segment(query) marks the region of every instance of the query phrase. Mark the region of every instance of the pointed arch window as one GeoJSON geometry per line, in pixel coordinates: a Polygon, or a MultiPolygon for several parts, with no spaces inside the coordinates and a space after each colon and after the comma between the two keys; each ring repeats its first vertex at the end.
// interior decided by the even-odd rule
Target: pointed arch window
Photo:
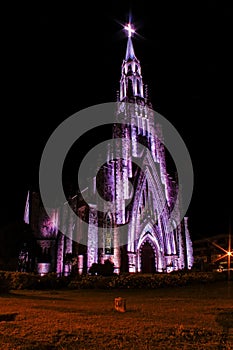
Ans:
{"type": "Polygon", "coordinates": [[[133,84],[132,79],[128,79],[128,88],[127,95],[130,96],[128,97],[133,96],[133,84]]]}
{"type": "Polygon", "coordinates": [[[174,248],[176,251],[178,255],[179,253],[179,238],[177,226],[176,222],[173,220],[172,224],[173,228],[173,233],[172,231],[173,236],[172,239],[173,237],[173,242],[174,248]]]}
{"type": "Polygon", "coordinates": [[[105,255],[112,255],[114,254],[113,247],[113,234],[112,219],[110,214],[108,212],[105,222],[105,230],[104,245],[105,245],[104,249],[105,255]]]}
{"type": "Polygon", "coordinates": [[[137,94],[140,95],[140,82],[138,78],[137,81],[137,94]]]}
{"type": "Polygon", "coordinates": [[[145,192],[143,190],[143,205],[145,208],[145,202],[146,204],[145,199],[145,192]]]}
{"type": "Polygon", "coordinates": [[[125,84],[123,81],[122,86],[122,97],[126,96],[125,95],[125,84]]]}

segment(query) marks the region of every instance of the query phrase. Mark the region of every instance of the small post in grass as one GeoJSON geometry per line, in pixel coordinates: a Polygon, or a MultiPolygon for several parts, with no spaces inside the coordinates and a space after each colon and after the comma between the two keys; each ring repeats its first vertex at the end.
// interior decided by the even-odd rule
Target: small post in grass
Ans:
{"type": "Polygon", "coordinates": [[[118,297],[116,298],[115,299],[115,309],[120,312],[126,312],[126,299],[124,298],[118,297]]]}

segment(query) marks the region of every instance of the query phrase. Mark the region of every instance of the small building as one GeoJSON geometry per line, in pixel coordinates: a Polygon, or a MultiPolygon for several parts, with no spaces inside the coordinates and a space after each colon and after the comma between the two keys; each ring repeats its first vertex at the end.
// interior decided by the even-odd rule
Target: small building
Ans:
{"type": "Polygon", "coordinates": [[[193,247],[194,263],[193,268],[202,271],[217,270],[221,269],[221,265],[227,264],[227,252],[232,249],[229,246],[229,234],[221,234],[193,241],[193,247]]]}

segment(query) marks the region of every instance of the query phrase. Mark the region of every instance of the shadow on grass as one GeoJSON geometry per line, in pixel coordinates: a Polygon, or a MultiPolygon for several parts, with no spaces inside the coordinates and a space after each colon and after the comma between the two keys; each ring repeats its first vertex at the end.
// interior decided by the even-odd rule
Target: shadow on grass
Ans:
{"type": "Polygon", "coordinates": [[[8,313],[4,314],[0,314],[0,322],[5,321],[10,322],[8,321],[13,321],[17,318],[15,317],[20,313],[8,313]]]}
{"type": "MultiPolygon", "coordinates": [[[[51,296],[46,296],[38,295],[38,291],[36,291],[37,292],[36,295],[28,294],[24,294],[15,292],[11,292],[2,294],[0,294],[0,298],[10,298],[14,299],[15,298],[24,299],[41,300],[55,300],[68,301],[71,299],[67,298],[57,297],[52,295],[51,296]]],[[[48,292],[53,293],[50,289],[48,292]]],[[[54,295],[56,295],[56,291],[55,290],[54,295]]]]}

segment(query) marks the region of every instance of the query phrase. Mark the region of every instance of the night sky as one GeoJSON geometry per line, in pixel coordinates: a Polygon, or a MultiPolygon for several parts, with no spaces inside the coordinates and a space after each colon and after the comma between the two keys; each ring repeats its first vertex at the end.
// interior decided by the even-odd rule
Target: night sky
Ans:
{"type": "MultiPolygon", "coordinates": [[[[232,116],[232,36],[233,12],[232,5],[218,1],[204,1],[199,4],[195,1],[161,1],[105,1],[80,3],[75,7],[65,5],[21,7],[5,9],[3,14],[4,30],[2,46],[3,64],[3,102],[7,108],[2,108],[1,167],[1,227],[22,219],[27,191],[37,187],[40,156],[49,136],[60,123],[74,113],[82,109],[96,104],[115,101],[121,72],[121,66],[125,53],[127,40],[121,24],[125,24],[128,20],[129,10],[138,33],[133,40],[136,55],[141,63],[144,82],[148,85],[154,110],[161,114],[172,123],[182,137],[189,151],[193,163],[194,173],[194,192],[188,212],[190,229],[193,239],[228,232],[229,217],[232,212],[232,128],[230,124],[232,116]]],[[[80,151],[83,155],[91,141],[87,139],[82,145],[80,151]]]]}

